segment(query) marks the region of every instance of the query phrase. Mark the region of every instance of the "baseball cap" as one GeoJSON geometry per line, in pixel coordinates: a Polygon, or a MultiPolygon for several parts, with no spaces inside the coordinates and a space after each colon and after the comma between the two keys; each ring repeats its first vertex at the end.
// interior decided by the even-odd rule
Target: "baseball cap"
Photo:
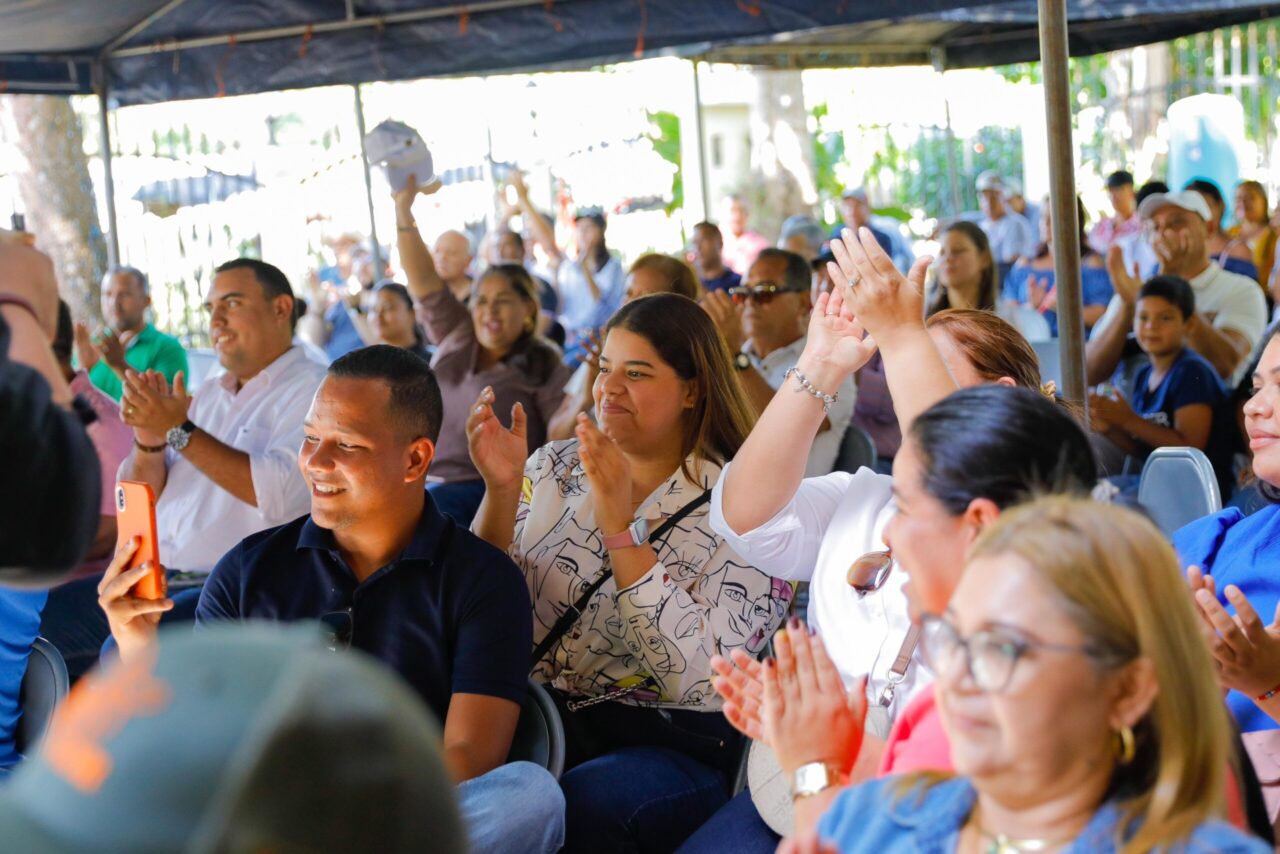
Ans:
{"type": "Polygon", "coordinates": [[[90,854],[94,852],[347,852],[464,852],[465,837],[440,754],[440,732],[414,693],[379,663],[357,652],[332,653],[322,647],[315,627],[238,623],[192,632],[188,626],[163,632],[159,643],[125,663],[117,661],[83,678],[59,709],[37,755],[26,759],[0,791],[0,834],[5,850],[90,854]]]}
{"type": "Polygon", "coordinates": [[[365,137],[365,151],[370,164],[381,166],[392,189],[397,190],[403,188],[409,176],[414,174],[419,186],[426,186],[435,179],[432,156],[421,136],[412,128],[400,122],[387,120],[374,127],[365,137]]]}
{"type": "Polygon", "coordinates": [[[1023,190],[1021,181],[1016,178],[1009,178],[1004,180],[1004,185],[1006,197],[1014,197],[1023,195],[1023,190]]]}
{"type": "Polygon", "coordinates": [[[1158,209],[1170,205],[1175,206],[1198,215],[1207,222],[1213,217],[1207,203],[1201,194],[1193,190],[1182,190],[1182,191],[1152,194],[1143,199],[1138,209],[1139,216],[1143,219],[1150,219],[1158,209]]]}
{"type": "Polygon", "coordinates": [[[975,185],[979,192],[990,190],[1004,190],[1004,182],[1001,176],[995,170],[986,170],[977,177],[975,185]]]}
{"type": "Polygon", "coordinates": [[[845,190],[842,195],[842,199],[848,199],[852,198],[868,204],[870,203],[868,195],[864,187],[853,187],[845,190]]]}

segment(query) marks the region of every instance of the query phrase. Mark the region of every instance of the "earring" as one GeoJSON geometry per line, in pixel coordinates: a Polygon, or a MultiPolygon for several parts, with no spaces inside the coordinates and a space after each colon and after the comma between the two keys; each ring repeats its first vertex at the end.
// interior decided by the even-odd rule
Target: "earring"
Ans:
{"type": "Polygon", "coordinates": [[[1126,725],[1115,731],[1118,738],[1118,743],[1116,747],[1116,756],[1118,764],[1122,766],[1127,765],[1133,761],[1136,753],[1135,737],[1131,727],[1126,725]]]}
{"type": "Polygon", "coordinates": [[[524,331],[528,333],[533,332],[536,326],[535,322],[533,318],[526,316],[524,326],[524,331]]]}

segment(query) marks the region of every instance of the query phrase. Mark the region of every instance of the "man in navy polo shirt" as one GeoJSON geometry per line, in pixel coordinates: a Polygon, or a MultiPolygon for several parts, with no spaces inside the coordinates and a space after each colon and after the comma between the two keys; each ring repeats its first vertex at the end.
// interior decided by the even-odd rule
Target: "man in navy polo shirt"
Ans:
{"type": "MultiPolygon", "coordinates": [[[[551,774],[530,763],[505,764],[525,693],[532,634],[531,607],[523,578],[510,559],[437,511],[423,487],[441,422],[442,403],[435,376],[425,362],[403,349],[381,345],[354,351],[332,363],[306,417],[298,463],[311,493],[311,515],[246,538],[219,561],[206,583],[196,614],[197,626],[227,619],[321,620],[335,648],[352,646],[382,660],[408,681],[443,722],[445,763],[457,783],[461,809],[468,822],[473,850],[555,852],[563,840],[563,798],[551,774]]],[[[159,617],[171,604],[135,599],[128,593],[146,569],[121,570],[136,546],[127,543],[104,575],[100,597],[122,657],[128,658],[153,641],[159,617]]]]}

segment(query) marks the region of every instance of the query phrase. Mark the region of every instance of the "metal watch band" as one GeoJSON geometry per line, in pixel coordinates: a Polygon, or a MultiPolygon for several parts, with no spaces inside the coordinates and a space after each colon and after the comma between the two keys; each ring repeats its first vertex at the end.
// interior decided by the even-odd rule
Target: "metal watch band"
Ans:
{"type": "Polygon", "coordinates": [[[794,771],[792,777],[792,798],[799,798],[815,795],[836,784],[837,776],[825,762],[812,762],[801,766],[794,771]]]}

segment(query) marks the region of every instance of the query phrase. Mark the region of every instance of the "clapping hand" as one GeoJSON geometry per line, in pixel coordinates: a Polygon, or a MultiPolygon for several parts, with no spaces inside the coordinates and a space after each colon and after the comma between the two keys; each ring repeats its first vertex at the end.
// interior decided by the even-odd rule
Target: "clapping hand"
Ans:
{"type": "Polygon", "coordinates": [[[172,389],[163,375],[156,371],[138,372],[128,368],[125,372],[123,393],[121,401],[121,416],[124,423],[134,428],[138,441],[148,444],[162,444],[169,430],[186,422],[192,398],[186,390],[183,372],[179,371],[175,376],[172,389]]]}
{"type": "Polygon", "coordinates": [[[1106,267],[1114,290],[1121,298],[1126,305],[1136,304],[1137,296],[1142,286],[1138,265],[1134,263],[1131,269],[1126,266],[1123,250],[1119,245],[1112,245],[1106,254],[1106,267]]]}
{"type": "Polygon", "coordinates": [[[0,293],[10,294],[27,300],[34,308],[38,321],[48,340],[52,341],[56,335],[59,296],[52,261],[47,255],[33,248],[34,238],[29,233],[0,229],[0,293]]]}
{"type": "Polygon", "coordinates": [[[701,305],[722,335],[731,353],[737,354],[741,350],[746,338],[742,323],[744,307],[735,305],[727,293],[718,290],[708,292],[701,301],[701,305]]]}
{"type": "Polygon", "coordinates": [[[764,730],[762,722],[763,696],[762,665],[741,649],[733,649],[729,659],[719,655],[712,656],[710,663],[716,675],[712,680],[713,687],[723,699],[722,711],[726,718],[735,729],[753,740],[764,740],[764,730]]]}
{"type": "Polygon", "coordinates": [[[1034,276],[1028,276],[1028,305],[1033,309],[1041,313],[1056,309],[1057,301],[1057,295],[1056,284],[1050,284],[1047,277],[1042,279],[1034,276]]]}
{"type": "Polygon", "coordinates": [[[523,477],[524,467],[529,454],[526,423],[527,417],[521,403],[514,404],[511,411],[511,429],[503,428],[493,409],[494,393],[491,387],[486,387],[481,393],[466,422],[466,429],[470,456],[488,488],[499,490],[521,484],[523,477]]]}
{"type": "Polygon", "coordinates": [[[125,345],[111,328],[104,328],[97,338],[97,347],[102,358],[118,377],[123,380],[125,372],[128,368],[125,358],[125,345]]]}
{"type": "Polygon", "coordinates": [[[1089,408],[1093,430],[1104,431],[1111,427],[1124,429],[1125,425],[1136,416],[1131,405],[1113,389],[1110,394],[1105,395],[1097,394],[1089,394],[1089,408]]]}
{"type": "Polygon", "coordinates": [[[774,640],[776,658],[766,660],[763,669],[763,739],[772,747],[783,770],[790,774],[807,763],[823,762],[845,774],[849,771],[861,748],[867,709],[865,676],[847,692],[820,639],[810,635],[801,622],[793,617],[785,629],[776,634],[774,640]]]}
{"type": "Polygon", "coordinates": [[[600,531],[606,534],[613,534],[623,531],[632,523],[634,516],[632,504],[632,484],[630,466],[622,450],[583,413],[578,413],[575,434],[579,441],[579,456],[589,483],[596,524],[600,531]]]}
{"type": "Polygon", "coordinates": [[[1280,686],[1280,604],[1272,624],[1266,626],[1241,590],[1234,585],[1227,585],[1223,592],[1237,613],[1232,617],[1215,596],[1216,586],[1211,576],[1203,574],[1197,567],[1188,569],[1188,578],[1207,642],[1216,664],[1219,682],[1225,688],[1235,689],[1254,698],[1280,686]]]}
{"type": "Polygon", "coordinates": [[[831,241],[830,248],[837,261],[828,263],[828,271],[837,290],[842,290],[850,310],[866,330],[882,341],[903,327],[918,328],[923,326],[923,307],[925,275],[933,259],[927,255],[917,259],[906,278],[901,274],[877,242],[870,230],[864,227],[855,235],[848,229],[843,230],[840,239],[831,241]]]}
{"type": "Polygon", "coordinates": [[[102,353],[94,342],[87,325],[82,322],[75,322],[74,327],[74,344],[77,357],[81,367],[89,372],[102,358],[102,353]]]}

